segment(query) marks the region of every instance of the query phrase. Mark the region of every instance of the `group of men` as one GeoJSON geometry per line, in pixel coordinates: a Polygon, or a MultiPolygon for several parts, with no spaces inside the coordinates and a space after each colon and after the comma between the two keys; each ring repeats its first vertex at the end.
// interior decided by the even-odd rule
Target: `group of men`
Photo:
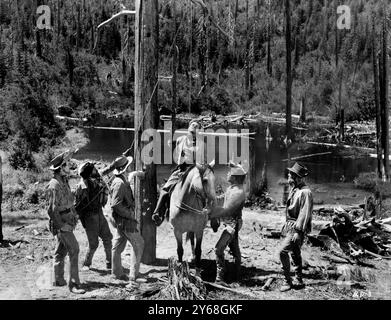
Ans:
{"type": "MultiPolygon", "coordinates": [[[[115,279],[128,281],[127,287],[133,289],[146,280],[139,272],[144,243],[134,210],[134,192],[131,186],[135,176],[144,179],[144,172],[132,170],[133,157],[122,155],[115,160],[110,167],[115,175],[109,188],[106,184],[92,162],[83,163],[79,169],[81,179],[73,193],[69,186],[68,179],[70,171],[69,166],[70,154],[62,154],[52,159],[50,168],[53,172],[53,177],[47,186],[48,208],[51,232],[56,236],[57,244],[54,256],[54,286],[64,286],[68,283],[64,280],[64,259],[68,253],[70,260],[70,275],[68,285],[71,292],[79,294],[86,293],[80,284],[78,260],[79,252],[79,244],[73,232],[79,218],[86,232],[89,246],[82,269],[90,270],[94,254],[98,247],[101,237],[106,255],[106,267],[115,279]],[[121,255],[128,241],[131,245],[132,253],[129,276],[124,273],[121,260],[121,255]],[[111,214],[109,219],[115,229],[114,241],[102,208],[107,204],[109,197],[111,214]]],[[[308,169],[296,163],[292,168],[288,168],[288,181],[291,187],[286,210],[286,222],[283,229],[285,237],[279,253],[285,279],[281,291],[286,291],[296,286],[303,287],[302,272],[301,247],[305,236],[311,229],[311,222],[313,202],[311,191],[305,184],[304,179],[308,174],[308,169]],[[296,273],[295,284],[291,279],[289,254],[292,255],[296,273]]],[[[238,280],[240,276],[241,260],[239,241],[239,232],[243,225],[242,212],[245,201],[244,183],[247,173],[240,164],[231,163],[227,178],[229,185],[225,193],[216,200],[224,200],[223,206],[216,205],[206,211],[215,231],[221,223],[223,230],[215,248],[217,271],[216,281],[225,284],[226,278],[226,270],[224,254],[226,248],[229,247],[233,256],[236,272],[233,278],[238,280]]],[[[160,197],[152,217],[156,225],[160,226],[168,212],[170,192],[182,174],[194,161],[197,150],[196,141],[196,133],[200,126],[196,121],[189,125],[188,134],[179,138],[176,145],[178,165],[160,192],[160,197]]]]}
{"type": "Polygon", "coordinates": [[[106,257],[106,269],[111,270],[112,276],[116,279],[129,281],[128,287],[133,288],[144,279],[140,275],[139,270],[144,244],[134,212],[134,201],[133,192],[129,182],[136,176],[143,178],[144,172],[131,171],[132,157],[119,156],[113,163],[115,177],[109,188],[105,183],[93,163],[86,162],[78,169],[81,180],[73,193],[68,182],[69,172],[69,154],[64,153],[54,158],[51,162],[50,168],[53,172],[53,177],[49,183],[47,189],[49,223],[51,232],[56,236],[57,243],[54,255],[54,286],[64,286],[68,283],[64,280],[64,259],[68,253],[70,261],[70,275],[68,285],[71,292],[82,295],[85,291],[80,284],[78,259],[79,253],[79,244],[73,232],[79,219],[86,231],[89,247],[81,269],[87,270],[91,268],[93,256],[99,245],[99,237],[103,241],[106,257]],[[129,276],[126,275],[122,267],[121,254],[124,250],[128,241],[131,245],[132,251],[131,266],[129,276]],[[111,222],[116,231],[114,239],[102,209],[107,203],[110,194],[111,222]]]}

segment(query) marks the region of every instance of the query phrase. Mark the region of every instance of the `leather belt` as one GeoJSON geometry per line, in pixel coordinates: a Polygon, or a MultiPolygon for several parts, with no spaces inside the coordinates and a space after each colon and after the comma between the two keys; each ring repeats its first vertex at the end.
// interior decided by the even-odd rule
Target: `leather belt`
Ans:
{"type": "Polygon", "coordinates": [[[63,211],[59,212],[60,215],[66,214],[71,212],[71,209],[69,208],[63,211]]]}

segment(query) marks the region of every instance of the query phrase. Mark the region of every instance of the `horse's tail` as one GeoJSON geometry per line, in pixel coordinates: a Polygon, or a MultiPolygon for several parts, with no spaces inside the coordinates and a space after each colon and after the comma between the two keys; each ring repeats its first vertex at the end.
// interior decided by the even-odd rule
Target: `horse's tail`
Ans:
{"type": "Polygon", "coordinates": [[[190,241],[188,240],[193,240],[194,238],[194,232],[187,232],[186,235],[186,242],[190,241]]]}

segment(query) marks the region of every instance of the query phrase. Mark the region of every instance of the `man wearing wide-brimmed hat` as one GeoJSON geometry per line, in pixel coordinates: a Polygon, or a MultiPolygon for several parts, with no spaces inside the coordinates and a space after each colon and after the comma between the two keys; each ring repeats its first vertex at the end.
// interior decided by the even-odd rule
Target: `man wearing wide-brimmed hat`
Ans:
{"type": "Polygon", "coordinates": [[[234,277],[237,281],[240,276],[241,256],[239,242],[239,231],[242,226],[242,211],[245,201],[245,194],[243,185],[246,177],[246,172],[240,164],[235,164],[231,162],[230,165],[230,170],[227,175],[227,178],[229,185],[225,193],[222,197],[224,198],[224,203],[222,207],[217,206],[211,209],[210,216],[211,219],[221,219],[224,227],[223,231],[215,247],[216,262],[217,268],[216,282],[220,282],[224,283],[225,267],[224,251],[229,246],[235,261],[236,273],[234,277]]]}
{"type": "Polygon", "coordinates": [[[288,291],[293,287],[302,288],[304,285],[302,277],[302,267],[301,248],[306,234],[311,231],[313,204],[313,198],[311,190],[306,185],[304,179],[308,174],[307,168],[296,162],[293,167],[288,168],[288,182],[291,188],[288,198],[286,208],[286,222],[281,233],[285,236],[279,254],[282,265],[285,281],[284,285],[279,289],[282,291],[288,291]],[[289,254],[290,252],[295,266],[295,283],[293,283],[290,274],[290,261],[289,254]]]}
{"type": "Polygon", "coordinates": [[[51,161],[51,165],[49,169],[53,171],[53,177],[50,181],[47,187],[48,209],[48,214],[50,218],[50,230],[56,237],[57,243],[54,255],[54,273],[55,277],[54,286],[63,286],[67,284],[64,278],[64,261],[67,254],[69,255],[70,263],[70,274],[68,286],[71,292],[81,294],[86,292],[80,286],[78,259],[79,251],[79,244],[73,233],[77,223],[78,218],[74,206],[74,197],[68,183],[68,177],[70,172],[69,165],[69,159],[71,155],[68,151],[57,156],[51,161]]]}
{"type": "Polygon", "coordinates": [[[112,248],[112,235],[107,221],[104,216],[102,208],[106,205],[107,201],[108,189],[107,185],[99,178],[99,174],[93,163],[89,162],[84,162],[79,168],[79,175],[81,176],[81,180],[77,186],[75,192],[75,207],[87,235],[89,246],[83,265],[82,270],[89,270],[92,264],[93,256],[99,245],[99,237],[102,239],[106,257],[106,269],[111,270],[112,248]]]}
{"type": "Polygon", "coordinates": [[[152,219],[158,227],[160,226],[164,220],[165,214],[169,207],[170,192],[179,180],[183,172],[190,166],[196,163],[196,152],[200,152],[202,148],[197,147],[197,132],[201,127],[198,121],[192,121],[189,125],[187,134],[179,137],[176,142],[175,154],[174,155],[177,166],[161,190],[157,204],[153,214],[152,219]]]}
{"type": "Polygon", "coordinates": [[[140,171],[132,172],[131,165],[133,161],[132,157],[119,156],[114,163],[114,171],[115,177],[110,187],[111,199],[112,222],[116,230],[116,234],[114,238],[112,253],[112,274],[117,279],[126,280],[126,276],[122,267],[121,254],[124,250],[128,241],[130,242],[133,251],[130,264],[129,283],[128,287],[132,289],[141,281],[139,271],[142,256],[144,248],[144,240],[141,235],[140,230],[134,209],[134,199],[132,190],[129,182],[125,175],[143,177],[144,173],[140,171]]]}

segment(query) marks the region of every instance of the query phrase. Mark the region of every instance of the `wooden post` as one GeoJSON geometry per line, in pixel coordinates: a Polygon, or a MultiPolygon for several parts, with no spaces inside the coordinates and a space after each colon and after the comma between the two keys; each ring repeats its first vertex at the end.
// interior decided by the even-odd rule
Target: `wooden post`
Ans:
{"type": "MultiPolygon", "coordinates": [[[[249,197],[254,196],[256,192],[257,186],[257,182],[256,161],[256,154],[255,139],[250,139],[249,142],[249,165],[247,177],[247,182],[249,194],[249,197]]],[[[250,125],[250,132],[258,132],[258,128],[252,128],[250,125]]]]}
{"type": "Polygon", "coordinates": [[[0,154],[0,242],[4,241],[3,240],[2,225],[2,212],[1,208],[2,202],[2,159],[0,154]]]}
{"type": "Polygon", "coordinates": [[[156,167],[154,163],[145,165],[141,156],[141,152],[143,148],[149,141],[145,142],[141,141],[141,137],[144,130],[153,128],[156,129],[158,120],[157,107],[158,65],[158,0],[136,0],[135,43],[135,155],[135,160],[136,170],[140,170],[145,169],[145,179],[141,180],[136,177],[135,188],[135,208],[136,216],[141,225],[141,233],[145,241],[145,245],[142,262],[148,264],[153,263],[156,259],[156,227],[151,218],[151,216],[156,205],[157,192],[156,167]]]}

